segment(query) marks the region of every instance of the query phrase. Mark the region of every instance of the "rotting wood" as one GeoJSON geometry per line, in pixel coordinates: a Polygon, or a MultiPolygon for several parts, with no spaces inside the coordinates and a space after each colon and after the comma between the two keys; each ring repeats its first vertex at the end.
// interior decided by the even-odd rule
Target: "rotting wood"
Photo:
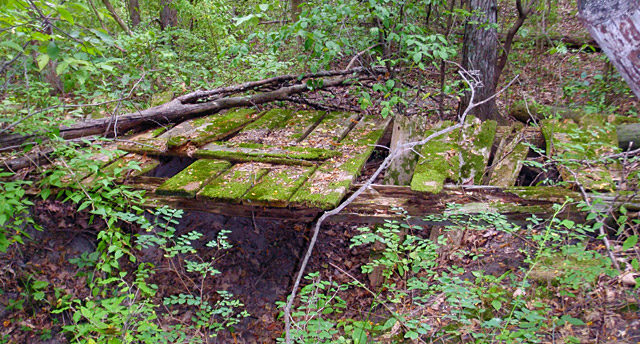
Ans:
{"type": "Polygon", "coordinates": [[[293,146],[275,146],[251,143],[215,142],[206,145],[201,149],[197,150],[193,155],[198,158],[209,159],[221,159],[238,162],[248,162],[252,161],[291,165],[312,166],[318,162],[342,155],[337,151],[318,148],[313,148],[293,146]]]}
{"type": "Polygon", "coordinates": [[[240,203],[242,198],[253,186],[259,182],[261,178],[269,172],[269,165],[258,163],[247,163],[243,164],[238,164],[220,175],[205,186],[196,196],[198,200],[207,200],[232,203],[240,203]]]}
{"type": "Polygon", "coordinates": [[[249,124],[229,141],[233,143],[265,143],[264,139],[269,136],[272,132],[284,127],[288,120],[293,116],[294,112],[293,110],[280,108],[275,108],[266,112],[265,114],[255,121],[249,124]]]}
{"type": "Polygon", "coordinates": [[[529,151],[529,147],[523,142],[526,142],[526,130],[522,124],[517,123],[512,127],[512,132],[505,135],[501,138],[494,157],[494,161],[488,171],[488,185],[504,187],[514,186],[526,157],[529,151]]]}
{"type": "MultiPolygon", "coordinates": [[[[102,169],[103,172],[108,175],[118,174],[118,178],[117,181],[121,183],[125,182],[130,179],[143,175],[152,170],[160,164],[160,161],[152,157],[130,153],[123,156],[114,161],[109,164],[105,165],[102,169]],[[117,173],[119,168],[121,171],[126,169],[125,173],[117,173]],[[137,167],[129,169],[129,167],[133,167],[137,167]]],[[[81,181],[85,185],[89,185],[95,182],[95,177],[90,176],[81,181]]]]}
{"type": "MultiPolygon", "coordinates": [[[[226,137],[238,131],[262,114],[253,109],[247,108],[236,108],[223,113],[219,113],[205,117],[188,120],[181,123],[166,132],[151,136],[143,134],[121,143],[120,147],[127,151],[140,153],[163,154],[168,153],[169,150],[191,143],[197,146],[226,137]]],[[[147,131],[153,133],[159,129],[147,131]]]]}
{"type": "Polygon", "coordinates": [[[392,118],[384,119],[378,116],[367,116],[360,121],[339,144],[336,148],[343,155],[331,159],[319,166],[315,172],[295,194],[290,201],[292,205],[330,209],[335,208],[344,197],[374,150],[376,143],[381,139],[392,118]]]}
{"type": "Polygon", "coordinates": [[[242,203],[248,205],[266,206],[275,207],[285,207],[289,205],[289,200],[293,195],[315,170],[315,166],[309,167],[297,166],[277,165],[270,167],[270,172],[260,179],[259,182],[244,195],[242,203]]]}
{"type": "Polygon", "coordinates": [[[331,112],[325,115],[322,120],[306,138],[299,143],[300,146],[307,147],[321,148],[330,149],[336,146],[340,140],[344,138],[349,132],[358,122],[359,115],[355,113],[343,112],[331,112]]]}
{"type": "Polygon", "coordinates": [[[154,191],[158,194],[163,195],[180,196],[188,198],[194,198],[201,188],[224,171],[231,167],[231,162],[220,160],[213,160],[201,159],[193,163],[182,171],[167,180],[154,191]]]}
{"type": "MultiPolygon", "coordinates": [[[[581,199],[579,193],[562,188],[552,187],[516,187],[503,189],[498,187],[445,185],[441,194],[435,195],[412,191],[408,186],[373,185],[340,213],[327,220],[332,223],[346,222],[363,223],[382,223],[386,220],[403,220],[404,217],[392,211],[390,207],[399,207],[405,210],[417,224],[437,224],[420,220],[423,215],[440,214],[447,209],[447,204],[464,204],[460,211],[476,214],[482,212],[498,212],[511,221],[520,222],[534,214],[540,216],[554,214],[553,203],[563,203],[567,196],[577,201],[581,199]]],[[[166,179],[161,178],[137,177],[137,183],[131,186],[148,190],[149,201],[143,205],[150,208],[165,205],[192,211],[201,211],[230,216],[270,218],[289,218],[304,222],[311,222],[322,212],[319,208],[281,207],[264,207],[245,204],[232,204],[202,199],[189,199],[182,197],[155,195],[152,191],[166,179]]],[[[633,211],[640,210],[640,196],[635,196],[629,200],[612,194],[589,194],[590,197],[603,199],[604,206],[611,205],[618,207],[624,204],[627,209],[633,211]]],[[[572,208],[570,212],[583,217],[577,209],[572,208]]],[[[355,184],[351,190],[357,189],[360,185],[355,184]]]]}
{"type": "Polygon", "coordinates": [[[605,122],[603,117],[596,115],[587,115],[575,120],[562,120],[548,119],[540,122],[546,143],[546,155],[564,160],[570,159],[577,162],[565,162],[559,168],[562,177],[572,188],[576,182],[580,184],[587,190],[602,190],[613,191],[620,176],[615,174],[620,168],[619,163],[613,163],[607,166],[601,163],[580,163],[576,161],[597,161],[600,157],[613,154],[618,143],[615,127],[605,122]]]}
{"type": "MultiPolygon", "coordinates": [[[[393,122],[393,131],[390,148],[392,150],[399,144],[407,143],[421,139],[423,134],[427,129],[428,116],[411,116],[395,115],[393,122]]],[[[391,162],[389,168],[385,172],[384,183],[392,185],[409,185],[411,181],[416,164],[418,161],[419,156],[412,151],[404,152],[391,162]]],[[[416,147],[416,150],[420,150],[421,147],[416,147]]]]}

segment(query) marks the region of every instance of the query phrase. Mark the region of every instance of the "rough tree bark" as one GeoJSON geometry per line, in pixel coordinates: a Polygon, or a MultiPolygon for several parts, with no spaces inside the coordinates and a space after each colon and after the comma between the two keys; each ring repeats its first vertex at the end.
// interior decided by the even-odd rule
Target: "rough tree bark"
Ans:
{"type": "MultiPolygon", "coordinates": [[[[470,10],[473,14],[469,19],[465,25],[462,60],[462,67],[468,71],[478,71],[476,77],[483,84],[476,89],[476,100],[481,101],[486,99],[495,94],[496,86],[495,80],[497,61],[497,46],[498,48],[497,32],[495,25],[497,22],[497,0],[467,0],[467,4],[470,10]],[[471,24],[477,22],[481,24],[471,24]]],[[[500,117],[496,109],[494,100],[491,100],[473,109],[471,114],[483,120],[493,119],[504,123],[504,118],[500,117]]],[[[466,109],[469,101],[468,97],[464,98],[459,109],[466,109]]]]}
{"type": "Polygon", "coordinates": [[[579,15],[588,31],[606,54],[637,97],[640,98],[640,1],[636,0],[578,0],[579,15]]]}
{"type": "Polygon", "coordinates": [[[290,2],[291,8],[291,12],[290,14],[292,22],[296,22],[298,19],[301,12],[301,10],[300,6],[303,2],[303,0],[291,0],[290,2]]]}
{"type": "Polygon", "coordinates": [[[129,8],[129,14],[132,28],[133,28],[137,27],[140,23],[141,21],[139,5],[139,0],[129,0],[128,6],[129,8]]]}
{"type": "Polygon", "coordinates": [[[160,14],[160,21],[161,29],[165,30],[163,29],[170,27],[176,27],[178,23],[177,16],[177,10],[171,6],[172,0],[161,0],[160,3],[162,7],[160,14]]]}

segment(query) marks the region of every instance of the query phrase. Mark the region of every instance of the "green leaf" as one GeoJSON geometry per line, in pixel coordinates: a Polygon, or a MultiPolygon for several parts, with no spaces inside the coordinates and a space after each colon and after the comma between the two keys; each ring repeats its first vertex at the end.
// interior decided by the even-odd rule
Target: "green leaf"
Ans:
{"type": "Polygon", "coordinates": [[[65,8],[61,6],[60,5],[57,9],[62,18],[63,19],[68,22],[72,25],[74,25],[74,20],[72,14],[65,8]]]}
{"type": "Polygon", "coordinates": [[[70,61],[65,59],[57,65],[56,69],[56,73],[57,75],[61,75],[63,73],[67,70],[70,63],[70,61]]]}
{"type": "Polygon", "coordinates": [[[47,53],[51,59],[57,59],[59,54],[60,50],[55,41],[50,41],[50,42],[47,47],[47,53]]]}
{"type": "Polygon", "coordinates": [[[637,244],[638,240],[638,235],[632,235],[627,238],[623,244],[622,249],[624,251],[625,251],[633,247],[637,244]]]}
{"type": "Polygon", "coordinates": [[[37,57],[38,68],[40,72],[41,71],[42,71],[48,63],[50,60],[50,59],[49,55],[43,54],[42,54],[37,57]]]}
{"type": "Polygon", "coordinates": [[[0,43],[2,45],[16,50],[20,52],[22,52],[24,51],[22,47],[16,43],[12,41],[2,41],[4,42],[0,43]]]}
{"type": "Polygon", "coordinates": [[[108,45],[113,45],[115,42],[111,36],[103,30],[101,29],[91,29],[89,30],[93,33],[105,43],[108,45]]]}
{"type": "Polygon", "coordinates": [[[495,310],[499,311],[501,308],[502,304],[501,302],[497,300],[493,300],[491,303],[491,304],[495,310]]]}
{"type": "Polygon", "coordinates": [[[264,12],[268,10],[270,5],[268,4],[264,4],[264,3],[259,5],[259,9],[263,12],[264,12]]]}

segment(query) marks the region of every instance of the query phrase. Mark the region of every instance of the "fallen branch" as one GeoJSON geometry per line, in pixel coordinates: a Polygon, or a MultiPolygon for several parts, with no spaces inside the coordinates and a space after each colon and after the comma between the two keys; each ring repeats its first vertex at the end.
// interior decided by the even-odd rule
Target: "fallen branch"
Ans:
{"type": "MultiPolygon", "coordinates": [[[[167,103],[141,111],[107,118],[92,120],[76,124],[68,127],[64,126],[59,128],[60,135],[64,140],[93,135],[113,136],[117,133],[123,133],[129,130],[157,126],[181,121],[218,112],[222,110],[237,107],[249,107],[279,100],[285,100],[293,95],[315,90],[346,85],[350,85],[358,73],[366,72],[364,68],[355,68],[348,71],[330,71],[299,76],[293,75],[288,75],[207,91],[197,91],[177,98],[167,103]],[[280,87],[275,90],[248,95],[230,97],[227,95],[251,91],[256,91],[266,87],[271,87],[290,82],[296,83],[280,87]],[[305,83],[305,79],[313,79],[326,76],[341,76],[336,78],[316,80],[312,89],[305,83]]],[[[19,146],[26,141],[36,141],[37,135],[0,135],[0,147],[19,146]]]]}

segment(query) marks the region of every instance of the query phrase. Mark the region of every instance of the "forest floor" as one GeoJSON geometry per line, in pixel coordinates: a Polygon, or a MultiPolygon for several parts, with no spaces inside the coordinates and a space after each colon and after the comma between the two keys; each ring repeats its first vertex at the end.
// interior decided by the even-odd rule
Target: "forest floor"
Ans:
{"type": "MultiPolygon", "coordinates": [[[[459,240],[439,250],[435,273],[442,273],[454,265],[465,271],[458,276],[473,282],[476,278],[472,272],[482,270],[484,274],[496,277],[512,274],[514,279],[523,279],[526,275],[547,294],[539,297],[551,311],[546,319],[537,319],[544,329],[538,334],[540,343],[570,342],[571,337],[582,343],[640,343],[640,301],[637,290],[620,279],[608,276],[600,266],[595,273],[587,271],[575,290],[567,289],[554,277],[539,271],[530,276],[523,253],[536,247],[529,239],[531,232],[506,233],[488,226],[478,230],[466,230],[459,240]],[[582,320],[558,324],[550,320],[553,317],[582,320]]],[[[7,253],[0,254],[0,285],[5,294],[0,294],[0,342],[17,343],[68,343],[60,328],[70,322],[70,313],[50,314],[60,299],[55,289],[81,300],[89,294],[86,277],[77,277],[80,268],[67,260],[95,251],[96,235],[102,228],[91,220],[87,212],[77,212],[75,206],[54,201],[36,202],[31,215],[43,227],[43,231],[29,231],[32,237],[22,245],[12,245],[7,253]],[[34,290],[34,280],[49,282],[40,290],[34,290]],[[43,298],[35,297],[39,291],[45,292],[43,298]]],[[[177,227],[177,235],[197,230],[203,234],[202,243],[212,240],[221,229],[230,230],[229,241],[234,246],[215,259],[215,268],[221,272],[212,283],[204,285],[203,294],[212,296],[219,290],[228,290],[240,300],[251,315],[234,327],[236,331],[226,331],[210,341],[222,343],[272,343],[282,335],[283,327],[275,301],[285,301],[310,235],[309,224],[292,221],[229,217],[200,213],[186,213],[177,227]]],[[[510,63],[503,80],[520,74],[518,82],[497,100],[500,110],[507,113],[513,99],[529,99],[547,105],[579,104],[599,111],[603,105],[617,108],[616,113],[627,114],[636,100],[628,94],[619,94],[609,80],[612,70],[600,53],[569,49],[566,53],[543,54],[549,47],[524,44],[513,49],[523,49],[519,59],[510,63]]],[[[352,246],[352,238],[361,233],[357,224],[324,225],[307,272],[318,271],[320,279],[345,284],[359,281],[373,289],[361,267],[370,261],[371,245],[352,246]]],[[[156,296],[159,305],[164,296],[179,293],[190,287],[182,280],[187,273],[157,250],[146,249],[136,253],[140,261],[153,262],[155,273],[149,280],[160,287],[156,296]]],[[[331,315],[336,319],[364,319],[375,324],[389,316],[389,310],[373,301],[389,291],[383,288],[376,294],[364,288],[352,288],[338,293],[348,306],[343,313],[331,315]]],[[[418,314],[434,329],[446,327],[452,309],[446,307],[445,293],[433,294],[430,307],[414,307],[409,290],[407,302],[391,305],[394,310],[418,314]]],[[[462,325],[456,341],[470,343],[472,334],[486,332],[478,321],[462,325]]],[[[186,321],[191,314],[170,315],[166,308],[159,317],[169,325],[186,321]]],[[[496,282],[505,296],[523,292],[506,279],[496,282]]],[[[559,32],[576,32],[575,20],[559,20],[563,28],[554,28],[559,32]]],[[[388,280],[399,289],[407,290],[406,279],[396,273],[388,280]]],[[[604,255],[606,251],[597,239],[591,237],[584,245],[604,255]]],[[[198,245],[196,255],[209,259],[211,254],[205,245],[198,245]]],[[[432,228],[425,228],[414,235],[427,238],[432,228]]],[[[370,171],[380,160],[378,155],[366,166],[370,171]]],[[[567,12],[560,14],[572,19],[575,14],[567,12]]],[[[139,228],[131,226],[128,230],[138,232],[139,228]]],[[[433,341],[447,342],[442,337],[433,341]]]]}

